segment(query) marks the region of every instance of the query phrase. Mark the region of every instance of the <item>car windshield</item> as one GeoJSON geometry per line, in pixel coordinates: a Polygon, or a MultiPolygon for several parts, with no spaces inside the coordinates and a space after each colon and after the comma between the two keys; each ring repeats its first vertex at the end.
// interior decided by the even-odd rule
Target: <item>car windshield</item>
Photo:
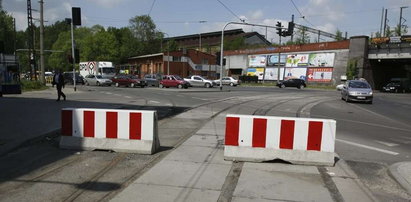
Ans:
{"type": "Polygon", "coordinates": [[[399,84],[400,83],[391,82],[393,83],[388,83],[387,86],[398,86],[399,84]]]}
{"type": "Polygon", "coordinates": [[[100,79],[104,78],[100,75],[97,75],[96,78],[100,79]]]}
{"type": "Polygon", "coordinates": [[[131,76],[127,76],[131,79],[137,79],[139,78],[133,75],[129,75],[131,76]]]}
{"type": "Polygon", "coordinates": [[[115,73],[115,68],[102,68],[102,72],[105,74],[108,74],[115,73]]]}
{"type": "Polygon", "coordinates": [[[180,80],[184,80],[182,78],[177,75],[174,75],[175,79],[180,80]]]}
{"type": "Polygon", "coordinates": [[[350,82],[349,85],[350,88],[370,88],[368,84],[364,82],[350,82]]]}

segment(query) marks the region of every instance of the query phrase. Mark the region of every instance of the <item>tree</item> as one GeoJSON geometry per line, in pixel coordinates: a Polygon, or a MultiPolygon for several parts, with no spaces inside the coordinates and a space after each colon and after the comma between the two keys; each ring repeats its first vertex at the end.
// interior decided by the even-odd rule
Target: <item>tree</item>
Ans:
{"type": "Polygon", "coordinates": [[[0,10],[0,48],[4,50],[0,50],[0,52],[1,52],[8,54],[13,54],[14,52],[14,34],[13,17],[6,12],[7,11],[0,10]]]}
{"type": "Polygon", "coordinates": [[[389,37],[393,36],[394,33],[391,29],[389,25],[387,25],[386,28],[385,33],[385,37],[389,37]]]}
{"type": "Polygon", "coordinates": [[[130,28],[136,38],[140,41],[151,41],[155,39],[158,35],[158,31],[156,30],[156,26],[149,15],[142,15],[140,16],[134,16],[136,17],[130,19],[129,21],[130,25],[130,28]]]}
{"type": "Polygon", "coordinates": [[[237,38],[230,40],[225,40],[224,43],[224,50],[236,50],[245,48],[246,46],[245,42],[244,37],[237,37],[237,38]]]}
{"type": "Polygon", "coordinates": [[[394,34],[397,36],[402,36],[403,33],[407,33],[407,27],[405,26],[397,25],[394,31],[394,34]]]}
{"type": "Polygon", "coordinates": [[[336,41],[339,41],[344,40],[344,36],[343,38],[342,33],[339,29],[337,29],[335,34],[336,36],[336,41]]]}
{"type": "Polygon", "coordinates": [[[307,32],[307,29],[306,28],[302,28],[297,31],[297,38],[295,39],[295,43],[298,44],[305,44],[310,42],[310,38],[307,32]]]}

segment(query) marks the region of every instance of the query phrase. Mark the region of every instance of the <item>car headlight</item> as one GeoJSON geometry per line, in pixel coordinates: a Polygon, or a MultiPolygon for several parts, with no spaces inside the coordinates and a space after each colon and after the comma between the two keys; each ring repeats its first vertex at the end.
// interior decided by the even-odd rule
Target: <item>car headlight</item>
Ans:
{"type": "Polygon", "coordinates": [[[373,92],[371,91],[370,90],[369,95],[373,95],[373,92]]]}
{"type": "Polygon", "coordinates": [[[356,92],[349,92],[349,95],[356,95],[356,92]]]}

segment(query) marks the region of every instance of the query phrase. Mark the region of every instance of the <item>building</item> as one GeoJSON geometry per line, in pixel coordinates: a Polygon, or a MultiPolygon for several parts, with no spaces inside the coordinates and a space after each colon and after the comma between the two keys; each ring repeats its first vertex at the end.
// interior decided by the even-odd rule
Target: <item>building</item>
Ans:
{"type": "Polygon", "coordinates": [[[216,62],[216,56],[206,53],[191,49],[186,49],[179,51],[173,51],[169,52],[138,56],[132,57],[128,59],[128,66],[119,67],[125,69],[129,68],[129,72],[134,74],[139,75],[140,78],[147,74],[173,74],[178,75],[182,77],[186,77],[190,75],[201,75],[211,79],[217,78],[218,76],[216,72],[217,67],[216,62]]]}
{"type": "MultiPolygon", "coordinates": [[[[221,41],[221,30],[216,32],[212,32],[195,34],[175,37],[165,38],[165,41],[162,45],[165,46],[167,41],[173,41],[177,44],[179,48],[193,49],[211,54],[215,54],[216,52],[220,51],[221,41]]],[[[269,46],[272,44],[266,40],[264,36],[259,34],[258,32],[245,32],[241,29],[234,29],[232,30],[228,30],[224,31],[224,41],[228,41],[233,40],[240,37],[244,38],[244,43],[248,45],[260,45],[269,46]]]]}

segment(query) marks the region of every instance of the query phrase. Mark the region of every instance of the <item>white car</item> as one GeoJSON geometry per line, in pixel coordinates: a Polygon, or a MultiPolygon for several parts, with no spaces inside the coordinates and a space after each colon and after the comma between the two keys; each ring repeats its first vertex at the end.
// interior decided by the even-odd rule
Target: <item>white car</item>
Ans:
{"type": "Polygon", "coordinates": [[[90,74],[91,75],[87,75],[84,79],[85,84],[88,85],[93,85],[102,86],[106,85],[107,86],[111,86],[112,82],[112,80],[104,78],[100,75],[96,75],[90,74]]]}
{"type": "MultiPolygon", "coordinates": [[[[239,80],[234,79],[233,77],[223,77],[221,80],[222,84],[225,85],[236,86],[240,84],[239,80]]],[[[220,84],[220,79],[218,79],[213,81],[219,86],[220,84]]]]}
{"type": "Polygon", "coordinates": [[[186,80],[190,85],[191,86],[196,87],[200,87],[211,88],[217,84],[213,81],[209,80],[197,75],[194,75],[184,78],[185,82],[186,80]]]}
{"type": "Polygon", "coordinates": [[[336,90],[341,91],[343,89],[344,85],[345,84],[340,84],[336,86],[336,90]]]}

